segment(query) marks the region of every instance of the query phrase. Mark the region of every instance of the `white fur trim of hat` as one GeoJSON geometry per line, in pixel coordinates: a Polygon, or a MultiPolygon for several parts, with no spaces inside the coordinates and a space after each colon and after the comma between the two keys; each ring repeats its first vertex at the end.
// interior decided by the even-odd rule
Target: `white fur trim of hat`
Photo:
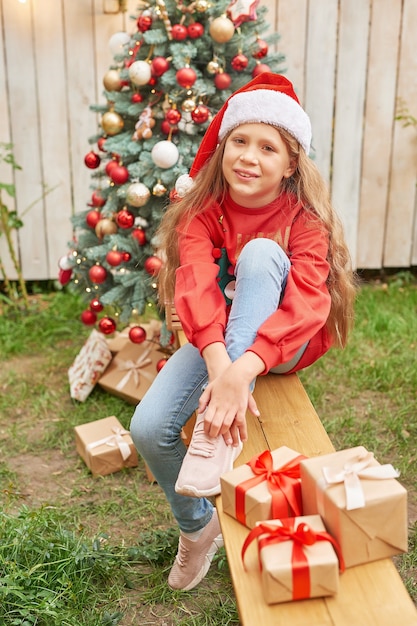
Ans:
{"type": "Polygon", "coordinates": [[[221,141],[229,131],[244,123],[266,123],[285,130],[293,136],[309,155],[312,133],[310,118],[301,106],[290,96],[279,91],[259,88],[251,91],[238,93],[230,98],[222,120],[219,132],[219,140],[221,141]]]}

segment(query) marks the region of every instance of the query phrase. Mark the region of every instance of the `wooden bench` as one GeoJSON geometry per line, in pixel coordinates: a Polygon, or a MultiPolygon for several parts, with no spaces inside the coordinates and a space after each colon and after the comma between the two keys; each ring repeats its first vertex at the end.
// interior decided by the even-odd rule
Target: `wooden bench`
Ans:
{"type": "MultiPolygon", "coordinates": [[[[385,559],[347,569],[341,576],[339,592],[336,596],[271,605],[267,605],[263,598],[256,546],[252,544],[245,557],[246,571],[241,560],[241,549],[249,530],[230,516],[223,512],[221,495],[215,499],[219,516],[240,619],[241,626],[391,626],[398,624],[402,626],[417,626],[417,611],[391,559],[385,559]]],[[[306,456],[312,457],[333,452],[334,448],[305,390],[296,374],[282,376],[271,374],[258,377],[254,394],[260,413],[259,419],[248,413],[248,440],[234,466],[239,466],[266,449],[272,450],[285,445],[306,456]]],[[[174,327],[178,334],[179,345],[187,341],[177,322],[174,327]]],[[[193,420],[187,426],[188,435],[192,432],[193,420]]]]}

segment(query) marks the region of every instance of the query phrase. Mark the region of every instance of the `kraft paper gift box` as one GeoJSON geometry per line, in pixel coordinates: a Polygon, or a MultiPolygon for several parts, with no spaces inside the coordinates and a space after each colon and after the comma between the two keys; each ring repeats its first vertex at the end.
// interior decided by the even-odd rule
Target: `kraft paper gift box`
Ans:
{"type": "Polygon", "coordinates": [[[388,557],[407,551],[408,528],[407,515],[407,491],[396,479],[400,474],[390,465],[380,465],[373,455],[361,446],[301,461],[302,494],[304,514],[320,514],[329,532],[334,536],[341,548],[346,567],[350,567],[388,557]]]}
{"type": "Polygon", "coordinates": [[[122,398],[131,404],[136,404],[141,400],[152,383],[157,374],[157,363],[165,354],[156,348],[159,345],[146,340],[140,344],[135,344],[130,342],[121,349],[113,358],[104,375],[100,377],[99,384],[102,388],[112,394],[122,398]]]}
{"type": "Polygon", "coordinates": [[[104,476],[119,471],[125,467],[136,467],[138,463],[138,455],[129,432],[122,427],[118,419],[114,415],[96,421],[80,425],[75,427],[76,449],[79,454],[94,476],[104,476]]]}
{"type": "Polygon", "coordinates": [[[320,516],[312,515],[280,520],[272,520],[258,523],[250,532],[242,548],[242,557],[243,561],[248,546],[257,538],[263,593],[266,604],[272,604],[317,597],[336,595],[339,589],[339,569],[342,573],[344,569],[343,559],[336,542],[326,530],[320,516]]]}
{"type": "Polygon", "coordinates": [[[153,319],[146,323],[132,324],[120,331],[116,331],[112,337],[106,337],[108,347],[114,355],[131,342],[129,335],[130,329],[134,326],[141,326],[146,332],[146,339],[151,340],[158,337],[163,323],[155,319],[153,319]]]}
{"type": "Polygon", "coordinates": [[[97,331],[93,330],[84,344],[68,371],[68,375],[70,387],[70,394],[72,398],[81,402],[85,401],[93,389],[102,374],[106,369],[112,359],[112,354],[108,346],[104,335],[97,331]]]}
{"type": "Polygon", "coordinates": [[[249,462],[221,475],[221,490],[223,510],[249,528],[253,528],[258,521],[281,518],[292,517],[302,514],[302,505],[300,475],[300,461],[306,457],[287,447],[283,446],[271,452],[267,450],[261,454],[252,458],[249,462]]]}

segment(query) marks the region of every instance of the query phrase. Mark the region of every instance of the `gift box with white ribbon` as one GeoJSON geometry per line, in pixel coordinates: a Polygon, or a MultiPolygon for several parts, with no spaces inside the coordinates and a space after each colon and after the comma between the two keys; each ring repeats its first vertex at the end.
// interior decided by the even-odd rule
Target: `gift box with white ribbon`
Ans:
{"type": "Polygon", "coordinates": [[[159,360],[166,356],[159,348],[159,344],[146,340],[142,344],[135,344],[130,342],[121,349],[113,358],[105,373],[99,378],[99,386],[108,392],[121,398],[132,404],[137,404],[143,397],[151,385],[158,372],[157,365],[159,360]]]}
{"type": "Polygon", "coordinates": [[[83,460],[94,476],[104,476],[119,471],[123,468],[136,467],[138,463],[138,455],[128,430],[124,429],[115,416],[110,416],[102,419],[80,425],[75,427],[76,449],[83,460]]]}
{"type": "Polygon", "coordinates": [[[346,567],[350,567],[388,557],[407,551],[408,526],[407,517],[407,490],[398,482],[399,472],[390,464],[381,465],[372,454],[362,446],[353,448],[305,460],[300,463],[303,506],[303,510],[305,515],[318,514],[322,517],[328,532],[334,536],[341,548],[346,567]]]}

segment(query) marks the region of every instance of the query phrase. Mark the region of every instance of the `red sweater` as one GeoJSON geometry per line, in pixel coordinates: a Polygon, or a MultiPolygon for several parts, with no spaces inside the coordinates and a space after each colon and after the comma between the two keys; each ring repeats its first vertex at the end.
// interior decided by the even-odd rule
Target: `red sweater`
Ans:
{"type": "Polygon", "coordinates": [[[216,203],[194,218],[188,227],[183,223],[178,226],[180,258],[180,265],[176,273],[175,306],[188,340],[201,351],[212,342],[225,342],[224,336],[228,313],[226,302],[217,280],[219,268],[214,257],[220,248],[225,248],[233,269],[242,247],[250,240],[259,237],[271,239],[279,243],[288,256],[291,264],[283,298],[277,310],[260,327],[253,344],[248,349],[258,355],[265,363],[265,373],[274,367],[290,360],[304,343],[309,341],[309,345],[293,371],[310,365],[328,350],[332,342],[325,325],[329,314],[331,302],[326,283],[330,266],[327,260],[328,236],[318,220],[304,210],[294,197],[284,194],[265,207],[254,209],[240,207],[228,196],[222,206],[216,203]]]}

